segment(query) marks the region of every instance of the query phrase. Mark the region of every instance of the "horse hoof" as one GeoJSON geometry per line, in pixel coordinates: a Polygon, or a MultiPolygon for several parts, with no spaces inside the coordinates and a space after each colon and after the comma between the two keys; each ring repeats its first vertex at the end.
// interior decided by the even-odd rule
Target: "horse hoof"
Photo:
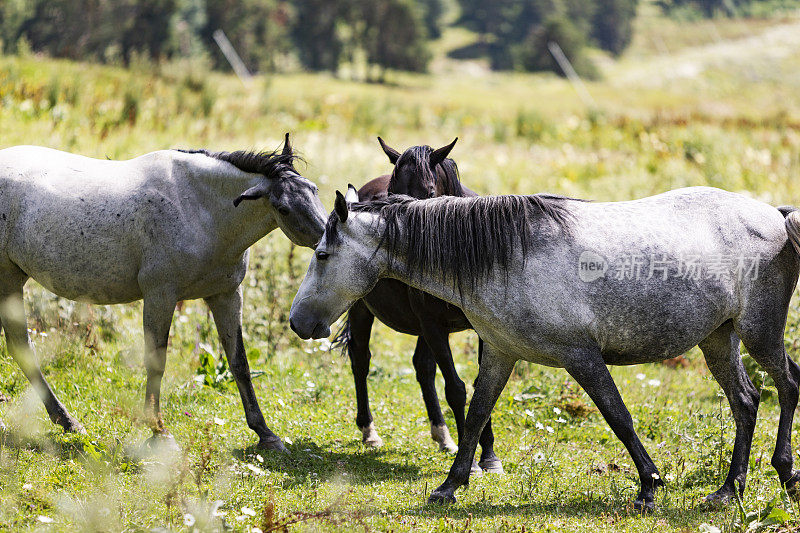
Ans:
{"type": "Polygon", "coordinates": [[[427,503],[433,504],[446,505],[452,504],[456,502],[456,498],[453,494],[449,493],[435,491],[431,493],[427,503]]]}
{"type": "Polygon", "coordinates": [[[84,426],[80,422],[73,420],[69,424],[64,427],[64,431],[68,433],[74,433],[84,435],[88,434],[84,426]]]}
{"type": "Polygon", "coordinates": [[[800,481],[800,471],[795,470],[790,478],[784,484],[788,496],[794,500],[800,500],[800,481]]]}
{"type": "Polygon", "coordinates": [[[652,513],[655,509],[655,501],[645,501],[638,498],[634,503],[634,511],[638,513],[644,514],[648,514],[652,513]]]}
{"type": "Polygon", "coordinates": [[[700,506],[702,510],[718,510],[727,506],[733,499],[734,495],[731,491],[724,489],[720,489],[706,496],[702,501],[700,506]]]}
{"type": "Polygon", "coordinates": [[[369,426],[359,428],[362,432],[362,443],[366,446],[370,448],[380,448],[383,444],[383,440],[378,434],[375,428],[374,423],[370,423],[369,426]]]}
{"type": "Polygon", "coordinates": [[[85,435],[87,434],[87,432],[82,424],[68,413],[64,413],[55,417],[51,417],[52,421],[62,426],[65,433],[73,433],[85,435]]]}
{"type": "Polygon", "coordinates": [[[159,434],[155,434],[145,441],[143,447],[143,451],[145,455],[171,455],[179,453],[181,449],[174,437],[168,433],[161,433],[159,434]]]}
{"type": "Polygon", "coordinates": [[[457,453],[458,447],[452,438],[446,425],[437,426],[432,424],[431,427],[431,436],[434,441],[439,444],[440,451],[444,451],[453,454],[457,453]]]}
{"type": "Polygon", "coordinates": [[[480,467],[485,473],[500,474],[504,474],[502,462],[498,457],[494,457],[487,459],[483,460],[478,463],[480,467]]]}
{"type": "Polygon", "coordinates": [[[286,454],[290,454],[289,450],[286,448],[280,438],[276,436],[270,436],[272,437],[261,438],[257,446],[258,449],[268,451],[275,451],[280,452],[286,454]]]}

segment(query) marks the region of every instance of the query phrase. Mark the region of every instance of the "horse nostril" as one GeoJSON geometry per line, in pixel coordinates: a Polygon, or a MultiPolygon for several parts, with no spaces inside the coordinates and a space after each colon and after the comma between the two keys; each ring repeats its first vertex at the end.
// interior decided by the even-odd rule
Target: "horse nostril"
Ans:
{"type": "Polygon", "coordinates": [[[298,333],[294,323],[292,319],[290,319],[290,326],[291,330],[297,334],[298,333]]]}

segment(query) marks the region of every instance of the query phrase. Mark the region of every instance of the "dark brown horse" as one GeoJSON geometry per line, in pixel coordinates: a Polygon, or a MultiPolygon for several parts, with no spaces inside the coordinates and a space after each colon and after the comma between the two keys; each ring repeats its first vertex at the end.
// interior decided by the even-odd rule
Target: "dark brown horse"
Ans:
{"type": "MultiPolygon", "coordinates": [[[[459,308],[395,280],[387,279],[380,281],[368,295],[354,304],[349,311],[345,325],[333,344],[346,348],[351,361],[356,390],[357,406],[356,422],[363,435],[362,440],[368,446],[381,446],[382,440],[375,429],[368,399],[367,384],[371,354],[369,347],[372,326],[375,318],[397,331],[418,337],[415,351],[412,360],[431,424],[431,434],[442,450],[454,452],[458,449],[450,435],[440,408],[435,385],[435,374],[437,363],[445,379],[445,398],[453,412],[460,442],[463,434],[465,415],[466,389],[455,368],[448,338],[450,333],[471,329],[471,325],[459,308]]],[[[445,195],[452,196],[478,196],[460,183],[456,162],[446,157],[457,141],[436,150],[428,146],[413,146],[402,154],[386,145],[379,136],[380,145],[394,167],[392,174],[378,177],[368,182],[358,192],[360,202],[386,198],[390,194],[403,194],[422,199],[445,195]]],[[[473,471],[503,472],[502,463],[493,450],[493,434],[490,421],[485,427],[480,440],[482,451],[479,466],[473,464],[473,471]]],[[[479,362],[482,344],[479,340],[479,362]]]]}

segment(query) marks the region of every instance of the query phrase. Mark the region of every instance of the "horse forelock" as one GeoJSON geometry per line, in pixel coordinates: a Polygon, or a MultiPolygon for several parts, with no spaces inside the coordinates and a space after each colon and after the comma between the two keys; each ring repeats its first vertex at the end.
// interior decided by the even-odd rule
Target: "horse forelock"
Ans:
{"type": "MultiPolygon", "coordinates": [[[[451,280],[460,295],[466,287],[473,288],[485,278],[496,265],[507,274],[515,251],[520,247],[524,258],[529,249],[535,246],[540,233],[535,230],[545,221],[549,221],[565,231],[569,231],[570,212],[565,202],[573,199],[559,196],[542,194],[525,196],[508,195],[471,198],[444,197],[420,201],[407,196],[395,195],[383,200],[352,204],[349,209],[354,212],[368,212],[377,214],[383,222],[381,241],[387,248],[390,262],[403,261],[409,272],[451,280]]],[[[333,243],[338,237],[335,221],[328,220],[334,231],[328,237],[333,243]]]]}
{"type": "MultiPolygon", "coordinates": [[[[414,167],[414,171],[418,179],[423,182],[429,181],[443,184],[444,194],[450,196],[463,196],[463,192],[460,181],[458,169],[456,163],[453,159],[448,158],[434,168],[430,167],[430,158],[433,148],[427,145],[409,147],[398,159],[397,164],[410,159],[414,167]]],[[[396,185],[396,172],[392,172],[390,179],[389,186],[390,192],[396,185]]]]}

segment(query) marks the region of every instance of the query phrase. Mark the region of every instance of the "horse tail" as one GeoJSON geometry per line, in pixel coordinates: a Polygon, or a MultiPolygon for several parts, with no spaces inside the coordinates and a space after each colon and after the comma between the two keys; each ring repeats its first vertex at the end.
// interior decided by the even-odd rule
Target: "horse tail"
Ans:
{"type": "Polygon", "coordinates": [[[785,225],[789,240],[798,254],[800,254],[800,211],[794,207],[779,207],[778,210],[782,213],[785,218],[785,225]]]}
{"type": "Polygon", "coordinates": [[[346,319],[344,323],[336,334],[331,344],[330,351],[341,350],[341,354],[344,355],[350,351],[350,345],[352,341],[349,310],[346,319]]]}

